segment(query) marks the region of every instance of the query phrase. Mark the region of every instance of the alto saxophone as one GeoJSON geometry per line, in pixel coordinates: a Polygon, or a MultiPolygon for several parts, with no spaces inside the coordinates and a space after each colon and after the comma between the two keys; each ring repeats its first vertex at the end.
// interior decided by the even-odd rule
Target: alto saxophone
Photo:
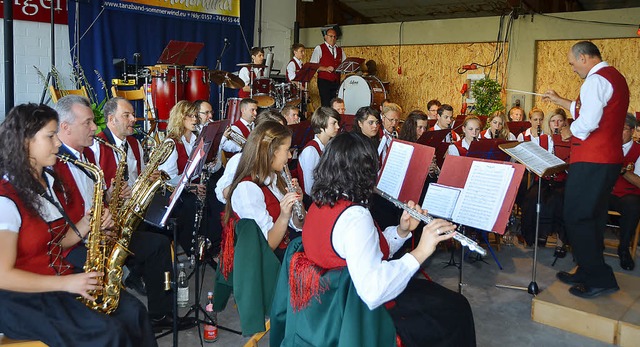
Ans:
{"type": "Polygon", "coordinates": [[[94,137],[94,139],[100,143],[105,145],[113,150],[118,153],[119,159],[115,176],[113,184],[114,187],[112,191],[111,200],[108,205],[110,210],[112,214],[116,215],[122,206],[123,200],[119,198],[125,184],[128,184],[124,179],[125,174],[124,170],[127,169],[127,153],[123,150],[99,137],[94,137]]]}
{"type": "MultiPolygon", "coordinates": [[[[290,171],[286,163],[282,171],[282,175],[286,183],[289,192],[297,192],[293,185],[290,171]]],[[[304,212],[304,208],[299,200],[295,200],[293,206],[293,210],[296,216],[299,221],[303,221],[305,217],[304,212]]]]}
{"type": "Polygon", "coordinates": [[[90,172],[93,176],[94,183],[93,200],[90,223],[90,230],[86,241],[87,253],[87,257],[83,270],[86,272],[100,272],[104,274],[98,281],[97,285],[102,287],[102,289],[89,290],[87,293],[97,299],[93,301],[84,298],[80,298],[89,308],[107,314],[113,312],[118,306],[122,275],[122,266],[126,258],[130,252],[125,249],[119,249],[117,241],[112,249],[108,247],[109,243],[106,236],[101,231],[101,224],[103,204],[103,172],[95,165],[74,159],[66,155],[57,155],[64,163],[69,162],[90,172]]]}

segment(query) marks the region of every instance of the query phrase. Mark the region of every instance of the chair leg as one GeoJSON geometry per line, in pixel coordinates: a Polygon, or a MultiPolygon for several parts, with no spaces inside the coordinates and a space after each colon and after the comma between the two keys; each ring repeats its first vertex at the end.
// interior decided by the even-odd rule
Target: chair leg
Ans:
{"type": "Polygon", "coordinates": [[[244,347],[258,347],[258,343],[270,329],[270,318],[265,324],[266,329],[264,332],[260,332],[255,334],[245,343],[244,347]]]}

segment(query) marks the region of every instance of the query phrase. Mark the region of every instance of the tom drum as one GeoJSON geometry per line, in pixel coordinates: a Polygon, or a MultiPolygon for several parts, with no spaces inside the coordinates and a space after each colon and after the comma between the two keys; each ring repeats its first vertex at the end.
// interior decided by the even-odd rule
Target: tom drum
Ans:
{"type": "Polygon", "coordinates": [[[181,67],[172,65],[156,65],[150,68],[152,79],[152,95],[156,111],[156,115],[159,120],[158,128],[162,131],[166,130],[170,110],[177,102],[184,99],[184,75],[181,67]]]}
{"type": "Polygon", "coordinates": [[[185,96],[186,100],[193,102],[200,100],[204,100],[208,102],[210,98],[210,81],[207,66],[185,66],[185,73],[186,83],[185,96]]]}
{"type": "Polygon", "coordinates": [[[275,103],[275,98],[271,95],[272,89],[272,80],[268,78],[260,78],[253,81],[253,94],[252,98],[258,102],[258,106],[264,108],[273,106],[275,103]]]}

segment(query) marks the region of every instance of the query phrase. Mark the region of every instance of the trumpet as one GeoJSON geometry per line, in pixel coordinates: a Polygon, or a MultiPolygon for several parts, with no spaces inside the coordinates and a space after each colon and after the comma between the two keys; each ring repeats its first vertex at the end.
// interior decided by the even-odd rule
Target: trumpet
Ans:
{"type": "MultiPolygon", "coordinates": [[[[412,217],[421,221],[427,224],[434,220],[434,217],[428,215],[424,215],[420,213],[406,204],[402,202],[388,194],[376,188],[375,191],[379,195],[395,205],[395,206],[404,210],[412,217]]],[[[453,237],[456,241],[460,242],[462,246],[467,247],[472,251],[476,252],[483,256],[487,255],[486,254],[486,250],[479,246],[476,242],[460,233],[456,233],[453,237]]]]}
{"type": "MultiPolygon", "coordinates": [[[[292,182],[291,173],[286,163],[282,171],[282,175],[287,185],[287,189],[291,192],[295,192],[296,190],[292,182]]],[[[295,200],[293,207],[293,210],[298,220],[303,221],[305,217],[304,212],[304,208],[299,200],[295,200]]]]}
{"type": "Polygon", "coordinates": [[[233,128],[227,127],[230,131],[228,137],[229,139],[238,145],[242,148],[243,148],[247,140],[243,135],[233,130],[233,128]]]}

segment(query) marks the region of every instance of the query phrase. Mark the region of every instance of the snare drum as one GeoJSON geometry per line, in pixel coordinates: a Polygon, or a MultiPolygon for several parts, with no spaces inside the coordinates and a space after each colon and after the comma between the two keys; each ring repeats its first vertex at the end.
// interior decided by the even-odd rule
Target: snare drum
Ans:
{"type": "Polygon", "coordinates": [[[200,100],[204,100],[208,102],[210,98],[210,81],[207,66],[185,66],[185,73],[186,83],[185,96],[186,100],[193,102],[200,100]]]}
{"type": "Polygon", "coordinates": [[[361,76],[353,75],[346,78],[341,85],[337,96],[341,98],[345,101],[346,114],[355,114],[360,107],[367,106],[378,108],[384,99],[387,98],[387,90],[381,81],[375,76],[361,76]]]}
{"type": "Polygon", "coordinates": [[[233,124],[235,122],[240,119],[241,115],[240,104],[242,100],[242,98],[228,98],[227,101],[226,118],[229,119],[229,124],[233,124]]]}
{"type": "Polygon", "coordinates": [[[253,94],[252,98],[258,102],[258,106],[264,108],[273,106],[275,103],[275,98],[271,95],[272,89],[272,80],[268,78],[260,78],[254,80],[252,90],[253,90],[253,94]]]}
{"type": "Polygon", "coordinates": [[[157,65],[150,68],[152,79],[152,95],[155,108],[157,111],[156,115],[159,120],[158,128],[162,131],[166,130],[170,110],[177,102],[184,99],[184,75],[181,67],[172,65],[157,65]]]}

